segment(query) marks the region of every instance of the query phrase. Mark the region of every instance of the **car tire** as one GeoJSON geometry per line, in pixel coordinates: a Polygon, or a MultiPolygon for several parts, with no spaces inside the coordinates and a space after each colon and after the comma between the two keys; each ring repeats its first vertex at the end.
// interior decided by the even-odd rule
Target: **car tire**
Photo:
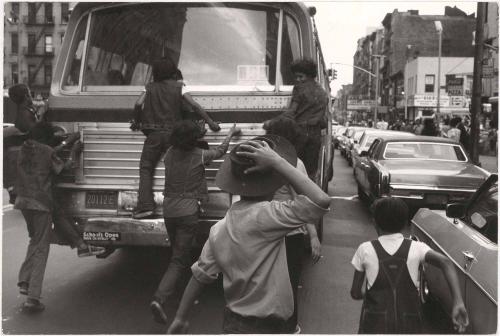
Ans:
{"type": "Polygon", "coordinates": [[[363,190],[362,189],[359,183],[358,182],[357,187],[358,197],[360,201],[365,202],[366,202],[368,198],[367,197],[363,190]]]}
{"type": "Polygon", "coordinates": [[[425,277],[425,273],[421,266],[419,274],[419,298],[421,305],[423,316],[427,323],[431,325],[433,329],[439,331],[439,333],[447,334],[448,333],[453,333],[453,324],[450,318],[434,295],[430,292],[427,281],[425,277]]]}

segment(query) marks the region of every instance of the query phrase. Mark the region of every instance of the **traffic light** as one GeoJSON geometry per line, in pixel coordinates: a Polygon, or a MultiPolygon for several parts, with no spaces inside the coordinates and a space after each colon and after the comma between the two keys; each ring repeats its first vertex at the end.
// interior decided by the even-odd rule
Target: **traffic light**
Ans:
{"type": "Polygon", "coordinates": [[[337,70],[333,69],[328,69],[327,73],[329,78],[331,79],[329,80],[333,80],[337,79],[337,70]]]}
{"type": "Polygon", "coordinates": [[[332,76],[332,80],[338,79],[337,78],[337,70],[334,69],[333,72],[332,76]]]}

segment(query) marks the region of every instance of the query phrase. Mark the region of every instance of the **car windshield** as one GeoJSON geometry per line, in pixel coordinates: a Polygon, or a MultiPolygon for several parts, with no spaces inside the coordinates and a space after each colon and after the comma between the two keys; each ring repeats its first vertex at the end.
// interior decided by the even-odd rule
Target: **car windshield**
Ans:
{"type": "Polygon", "coordinates": [[[384,152],[384,159],[403,159],[407,160],[409,159],[428,160],[451,161],[467,161],[466,157],[460,146],[451,144],[439,143],[415,142],[388,142],[384,152]]]}
{"type": "MultiPolygon", "coordinates": [[[[276,72],[278,49],[278,33],[280,29],[279,10],[275,8],[240,4],[204,3],[145,3],[132,5],[121,5],[92,12],[87,43],[84,43],[87,21],[83,19],[77,30],[77,36],[73,40],[72,55],[63,85],[64,90],[74,90],[80,81],[80,62],[85,62],[82,87],[84,91],[105,91],[139,89],[152,80],[151,65],[153,61],[163,57],[171,59],[181,71],[184,83],[189,86],[237,86],[251,90],[272,90],[276,82],[276,72]]],[[[282,58],[280,74],[284,85],[293,85],[293,76],[288,66],[295,59],[300,58],[300,48],[299,31],[295,21],[285,13],[282,28],[281,52],[282,58]]]]}

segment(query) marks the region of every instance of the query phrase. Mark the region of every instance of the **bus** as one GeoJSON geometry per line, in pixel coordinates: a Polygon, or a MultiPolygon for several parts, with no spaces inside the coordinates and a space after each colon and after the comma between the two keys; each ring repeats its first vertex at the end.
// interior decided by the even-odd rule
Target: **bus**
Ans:
{"type": "MultiPolygon", "coordinates": [[[[119,3],[89,2],[77,4],[72,12],[57,61],[50,90],[48,119],[63,132],[80,132],[84,147],[77,169],[61,176],[57,184],[58,204],[75,223],[88,243],[110,248],[133,246],[169,246],[170,242],[163,220],[162,207],[164,180],[164,166],[161,159],[154,173],[155,216],[151,219],[136,220],[131,217],[136,205],[139,180],[139,161],[145,135],[129,129],[135,102],[152,78],[151,67],[153,60],[166,56],[172,58],[182,72],[186,89],[192,96],[223,129],[217,133],[208,130],[205,138],[211,147],[220,144],[234,122],[242,129],[242,135],[231,143],[229,150],[238,143],[265,133],[261,123],[282,113],[289,104],[294,79],[289,66],[295,60],[307,56],[318,63],[318,82],[330,93],[328,77],[314,21],[315,10],[299,3],[245,3],[241,2],[227,3],[119,3]]],[[[199,243],[208,237],[209,227],[225,216],[227,210],[237,197],[221,191],[215,184],[215,176],[223,158],[207,166],[206,173],[210,200],[202,206],[199,222],[199,243]]],[[[324,130],[316,181],[325,191],[332,174],[331,114],[326,110],[329,127],[324,130]]],[[[318,223],[318,234],[322,236],[322,223],[318,223]]]]}

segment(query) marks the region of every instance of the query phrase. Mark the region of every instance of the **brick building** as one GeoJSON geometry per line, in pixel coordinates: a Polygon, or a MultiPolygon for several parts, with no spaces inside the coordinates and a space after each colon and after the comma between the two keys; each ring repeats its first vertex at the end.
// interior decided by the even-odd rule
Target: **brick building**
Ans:
{"type": "Polygon", "coordinates": [[[485,122],[486,119],[493,120],[497,128],[498,126],[498,64],[498,51],[499,45],[498,36],[499,28],[498,24],[499,12],[499,5],[495,2],[487,2],[484,25],[484,40],[482,86],[483,118],[485,122]]]}
{"type": "MultiPolygon", "coordinates": [[[[392,112],[390,118],[404,117],[404,73],[406,63],[414,58],[423,57],[438,57],[439,38],[434,21],[440,21],[443,27],[442,38],[442,57],[474,57],[473,33],[475,29],[475,16],[468,16],[456,7],[452,8],[447,6],[444,15],[419,15],[418,11],[412,10],[405,12],[400,12],[396,9],[386,15],[382,22],[385,31],[383,52],[385,56],[382,69],[382,86],[381,90],[382,104],[388,106],[392,112]]],[[[445,78],[441,78],[440,86],[442,90],[445,83],[445,78]]]]}
{"type": "Polygon", "coordinates": [[[4,89],[18,83],[24,83],[30,86],[34,97],[48,97],[55,61],[61,47],[73,3],[67,2],[5,2],[4,7],[4,89]]]}

